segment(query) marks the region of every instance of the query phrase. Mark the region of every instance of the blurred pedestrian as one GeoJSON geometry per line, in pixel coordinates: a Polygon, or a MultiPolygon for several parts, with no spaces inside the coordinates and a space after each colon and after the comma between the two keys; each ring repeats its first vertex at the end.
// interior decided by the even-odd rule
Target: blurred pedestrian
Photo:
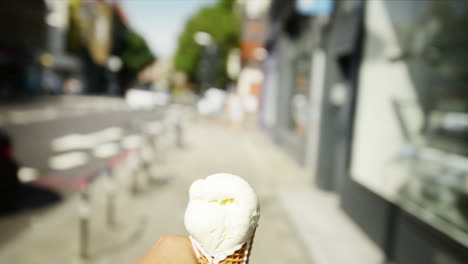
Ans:
{"type": "Polygon", "coordinates": [[[252,66],[248,66],[243,69],[240,74],[237,87],[237,91],[241,98],[244,108],[247,113],[256,113],[258,106],[258,96],[260,92],[260,87],[263,80],[263,73],[257,68],[252,66]]]}
{"type": "Polygon", "coordinates": [[[63,87],[66,94],[78,94],[80,93],[82,89],[82,85],[80,81],[76,78],[72,77],[68,78],[64,81],[63,87]]]}
{"type": "Polygon", "coordinates": [[[52,70],[46,69],[43,73],[42,82],[42,86],[45,93],[45,94],[50,95],[60,94],[61,86],[62,84],[59,76],[54,72],[52,70]]]}
{"type": "Polygon", "coordinates": [[[245,115],[243,123],[246,125],[251,126],[255,124],[256,115],[258,108],[258,96],[260,92],[260,88],[262,84],[263,79],[263,75],[262,71],[258,67],[258,65],[250,65],[244,68],[243,68],[239,76],[237,87],[237,92],[240,97],[243,107],[245,115]]]}

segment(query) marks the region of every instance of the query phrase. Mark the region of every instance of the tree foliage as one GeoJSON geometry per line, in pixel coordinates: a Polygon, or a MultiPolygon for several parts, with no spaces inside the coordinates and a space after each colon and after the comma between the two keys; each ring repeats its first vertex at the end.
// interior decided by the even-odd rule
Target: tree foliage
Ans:
{"type": "Polygon", "coordinates": [[[212,6],[205,7],[200,10],[187,21],[185,28],[178,41],[178,46],[174,61],[175,69],[185,72],[191,81],[197,80],[197,68],[202,55],[202,47],[195,42],[194,38],[195,32],[205,32],[211,35],[215,44],[218,46],[220,56],[217,65],[217,72],[219,73],[214,84],[221,88],[224,87],[228,79],[226,68],[226,62],[229,51],[233,48],[238,47],[240,34],[240,21],[236,14],[233,12],[234,0],[222,0],[212,6]]]}
{"type": "Polygon", "coordinates": [[[81,6],[81,2],[77,0],[73,0],[69,2],[68,10],[69,8],[68,25],[68,30],[66,36],[66,45],[67,51],[73,53],[77,54],[83,51],[84,46],[81,38],[79,20],[78,13],[81,6]]]}
{"type": "MultiPolygon", "coordinates": [[[[126,88],[136,81],[139,72],[143,70],[148,65],[152,63],[155,59],[144,38],[137,33],[124,22],[118,14],[115,6],[110,5],[106,6],[112,11],[112,31],[110,32],[111,46],[111,55],[119,56],[122,61],[122,68],[117,74],[121,86],[126,88]]],[[[77,0],[72,0],[69,4],[69,29],[67,33],[67,51],[84,59],[89,58],[90,48],[85,40],[86,32],[85,23],[83,23],[84,18],[80,16],[80,11],[84,6],[85,1],[77,0]]],[[[92,5],[86,7],[92,9],[92,5]]],[[[91,61],[89,63],[95,63],[91,61]]]]}
{"type": "Polygon", "coordinates": [[[135,75],[142,70],[148,65],[153,62],[155,58],[151,52],[145,40],[138,34],[129,28],[126,32],[125,44],[121,54],[116,54],[121,57],[124,67],[129,68],[127,69],[135,74],[135,75]]]}

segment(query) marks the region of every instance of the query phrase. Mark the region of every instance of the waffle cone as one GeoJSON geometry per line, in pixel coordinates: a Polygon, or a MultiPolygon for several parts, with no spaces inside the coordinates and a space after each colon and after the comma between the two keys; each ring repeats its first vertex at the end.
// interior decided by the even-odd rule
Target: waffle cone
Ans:
{"type": "MultiPolygon", "coordinates": [[[[236,251],[231,255],[230,255],[223,260],[218,263],[221,264],[248,264],[250,257],[251,250],[254,238],[253,236],[252,239],[248,242],[244,243],[244,244],[240,249],[236,251]]],[[[199,263],[202,264],[210,264],[209,257],[204,256],[202,252],[201,252],[197,249],[199,257],[199,263]]]]}

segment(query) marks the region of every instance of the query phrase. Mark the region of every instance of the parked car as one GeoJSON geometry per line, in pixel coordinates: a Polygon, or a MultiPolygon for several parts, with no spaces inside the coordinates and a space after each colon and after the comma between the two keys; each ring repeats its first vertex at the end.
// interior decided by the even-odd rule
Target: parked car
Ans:
{"type": "Polygon", "coordinates": [[[215,115],[221,112],[223,109],[226,99],[227,95],[225,91],[217,88],[209,88],[204,94],[202,98],[198,101],[197,106],[197,107],[199,114],[206,116],[215,115]]]}
{"type": "Polygon", "coordinates": [[[13,210],[17,207],[18,195],[18,191],[20,187],[20,182],[18,178],[18,171],[19,167],[17,162],[14,157],[13,153],[13,149],[11,137],[2,129],[0,129],[0,212],[7,212],[13,210]]]}
{"type": "Polygon", "coordinates": [[[150,109],[154,108],[158,106],[164,106],[170,103],[170,95],[166,92],[150,90],[146,89],[138,88],[132,88],[127,91],[125,97],[126,102],[129,107],[133,109],[150,109]]]}

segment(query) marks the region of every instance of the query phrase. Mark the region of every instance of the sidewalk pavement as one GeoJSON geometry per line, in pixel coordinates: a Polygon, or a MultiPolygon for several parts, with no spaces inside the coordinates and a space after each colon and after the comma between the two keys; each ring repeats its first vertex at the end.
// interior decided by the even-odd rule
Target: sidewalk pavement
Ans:
{"type": "Polygon", "coordinates": [[[92,258],[88,260],[79,259],[79,202],[78,195],[73,195],[54,207],[21,213],[13,216],[0,218],[0,262],[17,264],[54,263],[135,263],[163,234],[187,234],[183,224],[183,216],[188,197],[189,186],[195,179],[202,178],[217,172],[226,172],[241,175],[253,186],[259,197],[261,205],[261,216],[251,256],[251,263],[311,263],[302,245],[292,228],[284,210],[280,205],[277,194],[279,190],[291,186],[299,186],[305,183],[305,175],[300,168],[260,134],[254,130],[233,130],[218,121],[199,119],[189,123],[186,127],[185,147],[179,148],[174,147],[174,138],[162,139],[155,156],[153,169],[155,177],[146,189],[133,196],[128,189],[129,170],[124,167],[117,173],[120,181],[116,203],[116,228],[110,228],[106,222],[106,183],[103,176],[91,189],[91,235],[90,250],[92,258]]]}
{"type": "Polygon", "coordinates": [[[20,264],[88,263],[97,264],[134,263],[164,234],[187,234],[183,224],[183,216],[188,197],[188,188],[194,180],[219,172],[226,172],[243,176],[253,187],[259,196],[261,207],[261,216],[254,243],[250,263],[275,263],[314,264],[357,263],[342,261],[348,258],[355,258],[363,252],[366,257],[360,263],[372,263],[376,251],[360,232],[337,208],[336,198],[312,188],[311,176],[255,128],[233,129],[221,121],[199,118],[189,122],[185,128],[184,148],[174,147],[175,139],[170,136],[161,139],[153,164],[153,178],[150,184],[143,184],[144,190],[133,196],[128,190],[130,174],[125,166],[116,173],[120,181],[116,203],[116,228],[110,228],[106,223],[106,184],[105,180],[97,181],[91,190],[91,260],[79,259],[79,238],[78,197],[74,196],[57,206],[43,210],[26,212],[9,218],[0,218],[0,262],[20,264]]]}

